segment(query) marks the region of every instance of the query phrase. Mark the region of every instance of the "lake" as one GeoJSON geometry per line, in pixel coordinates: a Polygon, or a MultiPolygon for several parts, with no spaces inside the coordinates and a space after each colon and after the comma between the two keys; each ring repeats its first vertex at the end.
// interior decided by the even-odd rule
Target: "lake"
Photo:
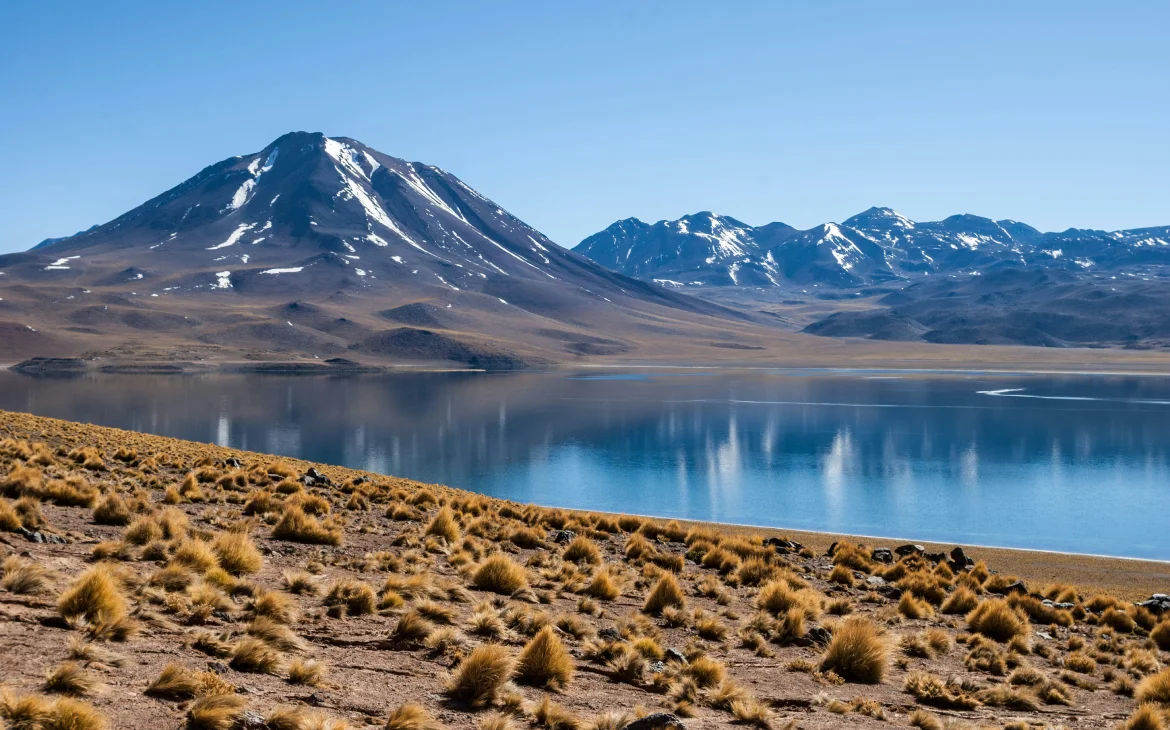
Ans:
{"type": "Polygon", "coordinates": [[[32,378],[0,370],[0,407],[347,466],[451,485],[519,502],[810,530],[1170,560],[1170,463],[1170,379],[1160,377],[960,374],[835,371],[644,370],[529,373],[419,373],[333,377],[220,374],[197,376],[96,375],[73,379],[32,378]]]}

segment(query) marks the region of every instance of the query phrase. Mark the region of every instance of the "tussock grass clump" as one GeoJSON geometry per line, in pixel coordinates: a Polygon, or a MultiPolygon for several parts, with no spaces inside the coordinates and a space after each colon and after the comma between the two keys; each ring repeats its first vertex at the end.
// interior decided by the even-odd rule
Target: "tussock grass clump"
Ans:
{"type": "Polygon", "coordinates": [[[80,666],[77,662],[68,661],[59,665],[47,674],[44,686],[46,691],[74,695],[82,695],[93,694],[101,688],[102,683],[99,677],[80,666]]]}
{"type": "Polygon", "coordinates": [[[1166,730],[1166,712],[1154,704],[1144,704],[1138,706],[1135,710],[1123,724],[1118,726],[1119,730],[1166,730]]]}
{"type": "Polygon", "coordinates": [[[604,568],[596,571],[590,581],[581,591],[585,595],[595,598],[608,601],[618,598],[622,592],[622,583],[619,575],[614,571],[604,568]]]}
{"type": "Polygon", "coordinates": [[[391,635],[392,641],[405,644],[422,642],[435,628],[433,624],[425,618],[414,608],[402,615],[391,635]]]}
{"type": "Polygon", "coordinates": [[[290,683],[316,687],[322,685],[328,672],[327,667],[320,662],[313,660],[295,659],[290,663],[288,670],[290,683]]]}
{"type": "Polygon", "coordinates": [[[195,701],[189,709],[187,715],[187,730],[231,730],[237,721],[243,713],[246,703],[243,698],[232,694],[218,694],[201,697],[195,701]]]}
{"type": "Polygon", "coordinates": [[[1025,616],[1014,608],[1004,599],[997,598],[984,600],[972,611],[967,615],[966,619],[969,629],[998,642],[1005,643],[1018,636],[1027,636],[1030,631],[1030,626],[1025,616]]]}
{"type": "Polygon", "coordinates": [[[391,712],[384,727],[387,730],[443,730],[444,726],[434,718],[420,705],[413,703],[407,703],[400,706],[391,712]]]}
{"type": "Polygon", "coordinates": [[[59,598],[57,606],[58,613],[68,622],[73,623],[82,620],[94,625],[115,623],[126,616],[127,604],[119,581],[113,570],[107,564],[98,564],[83,572],[73,584],[59,598]]]}
{"type": "Polygon", "coordinates": [[[677,580],[672,573],[665,573],[658,580],[646,598],[642,609],[645,613],[656,616],[661,614],[668,607],[685,608],[685,598],[677,580]]]}
{"type": "Polygon", "coordinates": [[[780,615],[796,607],[806,613],[809,618],[815,618],[821,614],[823,601],[823,596],[814,590],[806,588],[794,589],[787,580],[777,580],[765,584],[760,590],[756,598],[757,607],[774,615],[780,615]]]}
{"type": "Polygon", "coordinates": [[[1166,669],[1146,677],[1136,687],[1134,696],[1138,703],[1152,702],[1166,706],[1170,706],[1170,669],[1166,669]]]}
{"type": "Polygon", "coordinates": [[[1170,651],[1170,618],[1156,625],[1154,629],[1150,632],[1150,637],[1155,643],[1158,648],[1163,651],[1170,651]]]}
{"type": "Polygon", "coordinates": [[[266,617],[280,623],[289,624],[296,620],[297,614],[296,605],[293,599],[286,595],[277,591],[262,589],[254,593],[252,602],[249,607],[253,615],[257,617],[266,617]]]}
{"type": "Polygon", "coordinates": [[[235,693],[235,687],[221,678],[214,672],[200,672],[190,670],[176,663],[169,663],[145,691],[145,694],[171,700],[184,700],[198,697],[231,694],[235,693]]]}
{"type": "Polygon", "coordinates": [[[951,710],[970,710],[979,707],[982,703],[978,699],[964,691],[961,686],[951,683],[945,682],[937,676],[927,672],[916,671],[910,673],[905,680],[904,689],[918,701],[923,704],[942,709],[951,710]]]}
{"type": "Polygon", "coordinates": [[[456,668],[448,679],[443,693],[456,702],[475,708],[484,707],[494,702],[497,698],[501,689],[511,676],[513,671],[513,661],[506,648],[498,645],[486,644],[475,648],[456,668]]]}
{"type": "Polygon", "coordinates": [[[306,513],[302,507],[294,504],[285,505],[281,518],[273,529],[272,537],[276,539],[311,544],[331,545],[336,546],[342,543],[342,529],[333,525],[326,525],[306,513]]]}
{"type": "Polygon", "coordinates": [[[502,554],[495,554],[483,561],[473,575],[472,582],[475,587],[487,591],[503,595],[510,595],[527,587],[528,583],[527,574],[524,568],[507,556],[502,554]]]}
{"type": "Polygon", "coordinates": [[[11,503],[4,499],[0,499],[0,531],[9,532],[15,532],[19,530],[23,527],[23,523],[20,517],[11,503]]]}
{"type": "Polygon", "coordinates": [[[584,536],[578,536],[572,540],[566,548],[563,554],[563,558],[567,561],[575,563],[585,563],[593,565],[597,565],[602,562],[602,558],[600,549],[594,541],[584,536]]]}
{"type": "Polygon", "coordinates": [[[243,532],[225,532],[218,535],[211,546],[218,559],[220,567],[234,575],[257,573],[263,566],[263,559],[259,550],[247,534],[243,532]]]}
{"type": "Polygon", "coordinates": [[[153,518],[145,516],[139,516],[132,521],[123,533],[123,541],[128,544],[141,546],[163,538],[163,530],[153,518]]]}
{"type": "Polygon", "coordinates": [[[952,615],[968,613],[977,607],[979,600],[976,594],[971,590],[964,586],[959,586],[942,604],[940,609],[942,613],[952,615]]]}
{"type": "Polygon", "coordinates": [[[246,629],[247,634],[263,641],[279,651],[286,652],[300,652],[306,649],[305,642],[287,626],[266,617],[257,617],[246,629]]]}
{"type": "Polygon", "coordinates": [[[63,697],[52,699],[39,695],[17,695],[5,690],[0,693],[0,723],[7,721],[14,730],[107,730],[109,726],[108,720],[90,704],[70,697],[63,697]]]}
{"type": "Polygon", "coordinates": [[[251,673],[277,674],[280,670],[282,658],[280,652],[261,639],[248,635],[237,644],[231,655],[229,666],[237,671],[251,673]]]}
{"type": "Polygon", "coordinates": [[[130,510],[123,499],[117,494],[110,494],[99,501],[93,511],[93,517],[95,524],[124,526],[130,522],[132,515],[130,510]]]}
{"type": "Polygon", "coordinates": [[[330,615],[337,617],[348,615],[358,616],[371,614],[376,611],[377,603],[377,597],[372,587],[361,581],[349,578],[342,578],[331,585],[323,601],[324,605],[330,609],[330,615]]]}
{"type": "Polygon", "coordinates": [[[40,563],[22,558],[16,555],[10,555],[0,565],[0,589],[6,590],[19,595],[31,595],[41,593],[47,590],[52,576],[51,572],[40,563]]]}
{"type": "Polygon", "coordinates": [[[833,632],[831,640],[821,660],[821,671],[832,671],[847,681],[875,684],[883,681],[887,666],[889,649],[877,626],[867,619],[852,616],[841,622],[833,632]]]}
{"type": "Polygon", "coordinates": [[[551,626],[546,626],[537,633],[523,649],[516,663],[515,674],[519,681],[536,686],[560,691],[564,689],[572,679],[573,669],[573,660],[551,626]]]}
{"type": "Polygon", "coordinates": [[[442,538],[446,541],[448,545],[453,545],[460,539],[460,530],[457,522],[451,509],[444,505],[436,514],[426,529],[425,534],[437,536],[442,538]]]}
{"type": "Polygon", "coordinates": [[[923,619],[934,615],[934,611],[929,602],[915,597],[913,593],[904,591],[897,605],[897,609],[898,613],[910,619],[923,619]]]}
{"type": "Polygon", "coordinates": [[[192,538],[184,538],[175,549],[170,564],[174,565],[185,566],[198,573],[203,574],[214,568],[219,567],[218,557],[210,544],[206,541],[192,538]]]}
{"type": "Polygon", "coordinates": [[[555,703],[546,695],[539,704],[531,708],[532,720],[539,726],[551,730],[580,730],[580,721],[572,712],[562,706],[555,703]]]}

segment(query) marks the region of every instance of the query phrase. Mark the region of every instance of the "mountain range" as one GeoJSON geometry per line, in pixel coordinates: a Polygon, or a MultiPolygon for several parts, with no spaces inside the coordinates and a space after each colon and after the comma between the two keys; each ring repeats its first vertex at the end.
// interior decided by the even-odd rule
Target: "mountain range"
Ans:
{"type": "MultiPolygon", "coordinates": [[[[964,215],[922,224],[882,207],[803,231],[779,222],[756,227],[708,211],[650,225],[635,218],[620,221],[568,251],[450,173],[432,165],[391,157],[350,138],[294,131],[249,154],[225,159],[107,223],[0,258],[0,359],[63,355],[107,362],[157,363],[327,361],[337,364],[421,365],[503,369],[582,361],[751,362],[770,366],[778,361],[834,362],[841,354],[827,338],[895,340],[918,361],[926,353],[904,343],[1170,346],[1170,327],[1160,315],[1170,304],[1161,278],[1170,260],[1170,228],[1044,233],[1022,223],[964,215]]],[[[854,343],[853,353],[886,352],[854,343]]]]}
{"type": "Polygon", "coordinates": [[[1104,273],[1146,277],[1170,266],[1170,226],[1118,231],[1071,229],[1057,233],[1043,233],[1026,224],[1010,220],[994,220],[973,215],[955,215],[940,221],[915,222],[889,208],[873,207],[840,223],[826,223],[803,231],[779,222],[753,227],[735,219],[706,211],[652,224],[633,218],[622,219],[579,243],[573,250],[615,271],[675,288],[728,287],[755,288],[802,288],[810,286],[844,289],[922,280],[929,276],[978,275],[1003,267],[1068,271],[1078,275],[1104,273]]]}

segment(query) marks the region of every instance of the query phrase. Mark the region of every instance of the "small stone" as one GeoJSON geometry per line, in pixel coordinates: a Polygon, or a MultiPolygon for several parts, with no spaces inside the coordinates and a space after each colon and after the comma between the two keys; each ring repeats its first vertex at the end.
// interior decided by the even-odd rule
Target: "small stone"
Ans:
{"type": "Polygon", "coordinates": [[[680,718],[675,715],[668,713],[654,713],[635,720],[625,725],[622,730],[686,730],[686,726],[680,718]]]}
{"type": "Polygon", "coordinates": [[[832,635],[825,627],[815,626],[807,630],[805,637],[813,643],[819,645],[826,645],[831,641],[832,635]]]}
{"type": "Polygon", "coordinates": [[[614,627],[607,627],[600,630],[598,633],[599,638],[614,641],[621,639],[620,632],[614,627]]]}
{"type": "Polygon", "coordinates": [[[892,564],[894,561],[894,556],[890,549],[886,548],[875,548],[871,554],[873,560],[887,564],[892,564]]]}
{"type": "Polygon", "coordinates": [[[1154,593],[1151,598],[1136,604],[1137,606],[1145,608],[1156,615],[1161,615],[1170,611],[1170,595],[1162,593],[1154,593]]]}
{"type": "Polygon", "coordinates": [[[882,595],[892,599],[900,599],[903,591],[894,585],[887,584],[878,587],[877,592],[882,595]]]}
{"type": "Polygon", "coordinates": [[[662,661],[653,661],[648,664],[648,671],[652,674],[656,674],[665,672],[666,668],[666,664],[662,661]]]}
{"type": "Polygon", "coordinates": [[[245,710],[236,721],[235,727],[247,729],[254,729],[258,730],[267,727],[264,716],[252,710],[245,710]]]}
{"type": "Polygon", "coordinates": [[[952,562],[963,566],[967,565],[969,559],[961,547],[954,547],[950,553],[950,557],[952,562]]]}
{"type": "Polygon", "coordinates": [[[558,530],[553,537],[553,541],[558,544],[561,544],[571,542],[576,537],[576,533],[571,530],[558,530]]]}
{"type": "Polygon", "coordinates": [[[834,541],[829,547],[826,552],[826,557],[832,557],[835,553],[839,544],[838,542],[834,541]]]}
{"type": "Polygon", "coordinates": [[[307,703],[314,706],[324,706],[329,704],[328,698],[320,692],[312,692],[306,699],[307,703]]]}
{"type": "Polygon", "coordinates": [[[688,662],[685,655],[678,649],[672,647],[665,650],[665,660],[677,662],[683,664],[687,664],[688,662]]]}
{"type": "Polygon", "coordinates": [[[225,460],[225,466],[231,467],[237,469],[241,467],[241,463],[236,457],[230,457],[225,460]]]}
{"type": "Polygon", "coordinates": [[[874,587],[878,587],[885,586],[887,582],[886,583],[885,579],[879,576],[870,576],[865,579],[865,581],[867,584],[874,587]]]}
{"type": "Polygon", "coordinates": [[[925,547],[917,544],[906,544],[895,548],[895,552],[898,556],[903,557],[909,555],[916,554],[920,555],[925,553],[925,547]]]}
{"type": "Polygon", "coordinates": [[[216,661],[210,661],[207,665],[208,669],[218,674],[224,674],[230,671],[229,667],[225,663],[216,661]]]}

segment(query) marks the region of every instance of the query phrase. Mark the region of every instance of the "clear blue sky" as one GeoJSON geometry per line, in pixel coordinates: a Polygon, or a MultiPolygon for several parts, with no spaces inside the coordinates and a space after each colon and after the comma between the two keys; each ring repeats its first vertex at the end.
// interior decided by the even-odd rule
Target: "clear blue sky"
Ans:
{"type": "Polygon", "coordinates": [[[225,157],[257,151],[283,132],[300,129],[354,137],[386,153],[445,167],[561,244],[571,245],[619,218],[635,216],[652,221],[710,208],[756,225],[778,219],[800,227],[845,218],[871,205],[888,205],[919,221],[964,212],[1024,220],[1048,231],[1073,226],[1115,229],[1170,223],[1170,2],[650,2],[302,2],[9,2],[0,17],[0,252],[25,249],[41,240],[107,221],[225,157]]]}

